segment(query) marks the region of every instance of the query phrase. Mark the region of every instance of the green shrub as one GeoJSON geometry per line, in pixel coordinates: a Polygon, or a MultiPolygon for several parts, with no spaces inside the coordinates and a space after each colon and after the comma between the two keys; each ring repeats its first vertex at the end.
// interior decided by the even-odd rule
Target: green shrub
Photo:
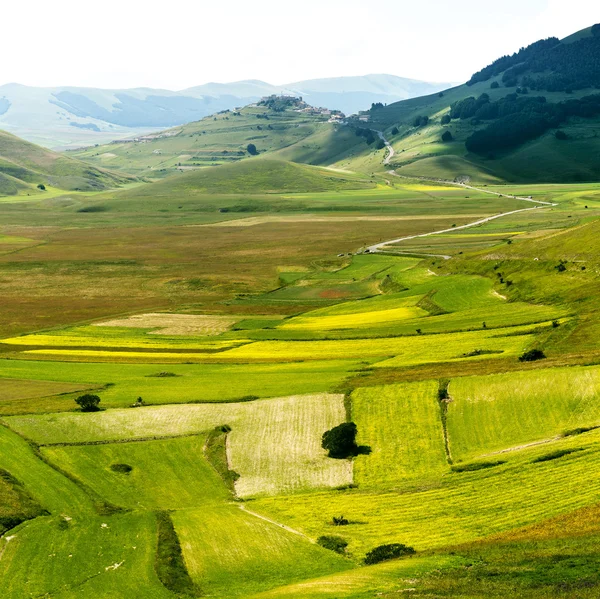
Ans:
{"type": "Polygon", "coordinates": [[[344,554],[347,546],[348,546],[348,542],[341,537],[333,535],[329,536],[325,535],[326,536],[321,536],[317,539],[317,543],[324,548],[335,552],[340,554],[344,554]]]}
{"type": "Polygon", "coordinates": [[[554,460],[573,453],[578,452],[583,450],[583,448],[576,448],[572,449],[558,450],[543,455],[536,458],[531,463],[540,463],[554,460]]]}
{"type": "Polygon", "coordinates": [[[110,465],[110,469],[114,472],[120,473],[123,474],[129,474],[133,469],[133,467],[127,464],[123,463],[116,463],[110,465]]]}
{"type": "Polygon", "coordinates": [[[367,553],[364,559],[364,564],[369,565],[376,564],[381,562],[412,555],[416,553],[414,548],[401,544],[396,543],[394,544],[387,544],[376,547],[367,553]]]}
{"type": "Polygon", "coordinates": [[[519,361],[524,362],[528,362],[540,360],[546,358],[546,356],[542,350],[538,349],[532,349],[527,351],[526,351],[519,357],[519,361]]]}

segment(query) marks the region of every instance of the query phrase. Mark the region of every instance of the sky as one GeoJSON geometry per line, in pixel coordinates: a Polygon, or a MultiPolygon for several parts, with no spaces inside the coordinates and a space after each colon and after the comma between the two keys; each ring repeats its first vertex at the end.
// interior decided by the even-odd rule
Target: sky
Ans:
{"type": "Polygon", "coordinates": [[[25,0],[2,2],[1,17],[4,26],[0,40],[0,84],[12,82],[36,86],[74,86],[112,88],[149,87],[178,90],[204,83],[259,79],[276,85],[314,78],[384,73],[434,82],[462,82],[491,61],[539,39],[551,36],[563,37],[600,21],[600,3],[595,0],[507,0],[496,2],[477,0],[225,0],[212,0],[104,0],[94,3],[84,0],[25,0]]]}

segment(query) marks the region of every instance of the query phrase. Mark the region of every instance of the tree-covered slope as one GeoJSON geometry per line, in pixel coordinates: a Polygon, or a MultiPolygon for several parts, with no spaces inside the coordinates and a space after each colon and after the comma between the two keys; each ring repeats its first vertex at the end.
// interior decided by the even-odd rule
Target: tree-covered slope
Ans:
{"type": "Polygon", "coordinates": [[[375,106],[368,112],[371,128],[385,131],[397,152],[392,164],[400,174],[452,179],[466,177],[482,182],[493,180],[518,181],[594,181],[600,162],[600,95],[597,90],[600,85],[600,25],[595,25],[561,41],[555,38],[541,40],[509,56],[502,57],[473,75],[466,84],[437,94],[384,106],[375,106]]]}

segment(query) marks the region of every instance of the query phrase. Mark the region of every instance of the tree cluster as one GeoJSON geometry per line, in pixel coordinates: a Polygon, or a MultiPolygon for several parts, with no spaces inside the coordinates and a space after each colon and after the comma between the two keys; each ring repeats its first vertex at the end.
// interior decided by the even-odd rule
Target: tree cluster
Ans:
{"type": "MultiPolygon", "coordinates": [[[[472,118],[476,121],[485,120],[494,121],[484,129],[475,132],[466,141],[466,146],[469,151],[482,154],[491,151],[509,149],[540,136],[548,130],[559,126],[571,117],[591,118],[600,114],[600,93],[579,99],[568,100],[558,103],[548,103],[544,96],[518,96],[512,93],[496,102],[491,102],[485,93],[477,99],[470,97],[452,106],[452,113],[458,119],[472,118]]],[[[562,134],[558,139],[563,139],[562,134]]]]}
{"type": "Polygon", "coordinates": [[[429,117],[427,116],[416,116],[413,122],[413,126],[416,127],[421,127],[426,126],[429,122],[429,117]]]}
{"type": "Polygon", "coordinates": [[[367,553],[364,559],[364,564],[369,565],[376,564],[381,562],[399,558],[401,557],[414,555],[416,552],[414,548],[398,543],[394,543],[392,544],[386,544],[377,547],[367,553]]]}
{"type": "Polygon", "coordinates": [[[364,137],[368,145],[370,145],[375,142],[375,136],[372,130],[365,128],[360,128],[360,127],[355,129],[355,133],[357,137],[364,137]]]}

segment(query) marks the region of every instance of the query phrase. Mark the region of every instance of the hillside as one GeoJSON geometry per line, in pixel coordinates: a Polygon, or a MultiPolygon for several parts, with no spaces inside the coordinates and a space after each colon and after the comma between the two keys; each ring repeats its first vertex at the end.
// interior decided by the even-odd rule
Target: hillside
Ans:
{"type": "Polygon", "coordinates": [[[162,178],[175,172],[235,162],[250,157],[249,144],[253,145],[259,155],[268,154],[285,149],[285,159],[316,164],[329,164],[335,160],[333,156],[358,142],[351,131],[346,131],[331,120],[331,112],[312,108],[302,101],[289,99],[250,105],[238,110],[225,111],[185,125],[135,139],[77,151],[71,155],[98,166],[135,173],[151,178],[162,178]],[[323,152],[317,157],[314,152],[317,146],[323,152]]]}
{"type": "Polygon", "coordinates": [[[42,88],[25,86],[13,83],[0,86],[0,128],[43,146],[60,149],[106,143],[115,139],[138,136],[149,132],[198,120],[217,112],[250,104],[265,96],[282,93],[306,96],[308,103],[350,113],[368,109],[373,102],[388,103],[437,91],[449,85],[442,83],[430,83],[388,75],[368,75],[362,76],[311,80],[279,85],[253,80],[225,83],[209,83],[178,91],[145,88],[127,89],[106,89],[71,87],[42,88]]]}
{"type": "Polygon", "coordinates": [[[384,130],[397,153],[391,165],[404,175],[451,179],[467,177],[480,182],[504,181],[517,182],[589,181],[596,179],[600,163],[600,96],[596,90],[600,80],[600,26],[594,26],[560,41],[554,38],[539,41],[510,56],[503,57],[473,75],[468,83],[439,93],[372,109],[368,112],[370,128],[384,130]]]}
{"type": "MultiPolygon", "coordinates": [[[[309,193],[374,188],[375,184],[363,177],[295,163],[258,157],[213,168],[194,170],[176,174],[149,185],[131,189],[121,193],[119,198],[128,200],[146,196],[154,198],[186,197],[188,199],[214,194],[219,195],[301,193],[309,193]]],[[[239,211],[262,211],[256,207],[252,210],[248,209],[239,211]]]]}
{"type": "Polygon", "coordinates": [[[64,190],[99,191],[113,187],[132,179],[131,177],[119,175],[91,166],[73,158],[62,155],[32,144],[7,133],[0,132],[0,194],[5,196],[21,194],[46,193],[37,186],[53,187],[64,190]]]}

